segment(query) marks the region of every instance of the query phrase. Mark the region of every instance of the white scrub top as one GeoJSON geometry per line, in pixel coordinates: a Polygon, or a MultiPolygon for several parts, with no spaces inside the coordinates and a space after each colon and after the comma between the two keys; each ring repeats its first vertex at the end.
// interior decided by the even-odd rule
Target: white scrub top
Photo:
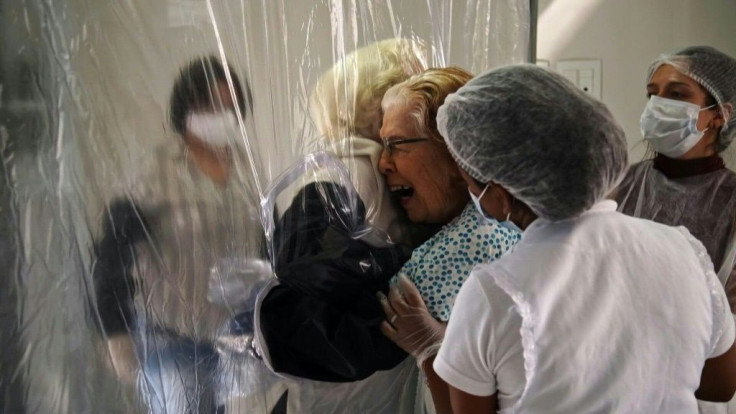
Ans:
{"type": "Polygon", "coordinates": [[[576,219],[555,222],[539,219],[529,226],[512,252],[491,264],[478,266],[461,290],[450,320],[444,343],[434,363],[435,371],[451,385],[472,395],[486,396],[498,393],[501,412],[549,413],[598,412],[697,413],[694,391],[698,388],[704,361],[728,351],[734,341],[734,324],[724,292],[703,246],[683,228],[674,228],[617,213],[615,201],[602,201],[576,219]]]}

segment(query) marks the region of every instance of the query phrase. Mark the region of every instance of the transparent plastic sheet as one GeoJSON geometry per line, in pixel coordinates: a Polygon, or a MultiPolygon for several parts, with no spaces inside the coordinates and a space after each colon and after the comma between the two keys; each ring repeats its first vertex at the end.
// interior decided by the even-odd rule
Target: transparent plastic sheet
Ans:
{"type": "MultiPolygon", "coordinates": [[[[0,150],[2,157],[0,180],[1,244],[0,328],[4,345],[0,360],[0,412],[211,412],[214,406],[223,405],[227,412],[268,412],[282,394],[260,364],[244,378],[219,370],[218,352],[228,345],[225,331],[232,318],[251,306],[258,287],[273,281],[269,260],[270,239],[262,205],[277,177],[307,155],[327,150],[349,164],[354,148],[353,140],[325,140],[310,113],[310,96],[318,78],[356,49],[387,38],[407,38],[424,45],[426,67],[456,65],[478,73],[495,66],[524,61],[528,53],[529,3],[523,0],[416,1],[225,1],[187,0],[105,2],[4,0],[0,5],[0,150]],[[192,112],[212,113],[223,107],[234,113],[227,142],[220,142],[228,167],[225,172],[196,156],[197,149],[172,124],[171,95],[183,67],[204,56],[213,56],[223,65],[223,91],[207,85],[207,100],[193,104],[192,112]],[[249,387],[252,399],[241,404],[224,402],[222,396],[243,396],[238,387],[249,387]],[[132,298],[132,309],[124,309],[127,294],[132,298]],[[113,330],[106,320],[111,314],[117,322],[113,330]]],[[[354,237],[368,237],[372,246],[393,239],[370,231],[375,200],[364,200],[369,226],[350,224],[354,237]]],[[[319,181],[348,184],[340,168],[319,168],[319,181]]],[[[206,131],[212,119],[184,120],[206,131]]],[[[362,407],[379,411],[366,392],[362,407]]],[[[336,110],[350,112],[349,99],[341,99],[336,110]]],[[[211,63],[198,63],[207,75],[214,74],[211,63]]],[[[288,199],[274,203],[276,213],[290,203],[288,199]]],[[[348,203],[362,191],[359,187],[345,196],[348,203]]],[[[297,392],[318,392],[316,384],[297,392]]],[[[302,176],[303,185],[317,180],[302,176]]]]}

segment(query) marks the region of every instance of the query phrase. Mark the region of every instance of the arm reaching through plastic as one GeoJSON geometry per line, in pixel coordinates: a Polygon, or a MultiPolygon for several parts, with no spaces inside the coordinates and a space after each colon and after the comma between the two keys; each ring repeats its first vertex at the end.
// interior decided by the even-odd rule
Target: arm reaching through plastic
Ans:
{"type": "Polygon", "coordinates": [[[330,304],[283,285],[277,285],[267,292],[257,312],[262,340],[259,346],[267,349],[267,357],[275,372],[308,379],[331,382],[350,382],[364,379],[378,370],[387,370],[393,368],[406,358],[406,354],[379,331],[381,308],[376,304],[372,292],[368,298],[356,298],[356,307],[364,308],[361,314],[349,309],[330,304]]]}
{"type": "Polygon", "coordinates": [[[275,277],[268,261],[254,257],[230,259],[223,260],[211,269],[208,281],[208,288],[207,299],[211,303],[225,307],[235,312],[252,309],[255,303],[255,299],[258,292],[269,280],[275,277]]]}
{"type": "Polygon", "coordinates": [[[279,284],[263,293],[256,313],[261,332],[260,347],[268,350],[267,358],[271,367],[278,373],[321,381],[350,382],[366,378],[378,370],[387,370],[393,368],[406,358],[406,354],[380,332],[383,315],[380,306],[375,300],[375,292],[388,290],[388,282],[406,261],[407,256],[400,246],[388,243],[384,246],[371,245],[362,238],[355,236],[364,226],[365,210],[361,201],[350,203],[350,192],[340,185],[328,182],[318,182],[307,185],[296,196],[277,224],[274,239],[274,262],[279,284]]]}

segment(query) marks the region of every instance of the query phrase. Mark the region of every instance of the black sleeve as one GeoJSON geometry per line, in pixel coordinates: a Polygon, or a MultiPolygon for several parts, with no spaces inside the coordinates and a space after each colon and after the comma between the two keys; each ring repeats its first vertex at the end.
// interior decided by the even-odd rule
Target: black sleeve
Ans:
{"type": "Polygon", "coordinates": [[[393,368],[407,356],[380,332],[380,324],[384,316],[375,295],[379,291],[387,292],[388,282],[409,257],[399,246],[375,247],[353,237],[353,231],[364,222],[364,207],[360,199],[355,204],[355,212],[350,209],[345,189],[336,184],[320,182],[309,185],[298,194],[277,225],[274,240],[274,260],[276,273],[281,285],[273,289],[262,301],[260,317],[261,328],[274,369],[279,372],[321,381],[345,382],[363,379],[376,371],[393,368]]]}
{"type": "Polygon", "coordinates": [[[367,291],[375,292],[386,289],[388,280],[394,275],[409,256],[401,246],[375,247],[353,237],[354,231],[365,222],[365,210],[362,201],[357,200],[353,212],[346,201],[348,196],[345,188],[333,183],[320,182],[308,185],[297,195],[278,223],[274,235],[274,268],[281,284],[291,287],[308,295],[333,303],[342,304],[349,303],[355,295],[360,295],[367,291]]]}
{"type": "Polygon", "coordinates": [[[261,333],[268,347],[271,364],[276,372],[314,380],[334,382],[350,382],[364,379],[379,370],[387,370],[393,368],[406,358],[407,354],[384,336],[379,329],[384,316],[374,295],[363,296],[361,303],[355,302],[353,308],[363,307],[362,312],[353,312],[354,309],[339,307],[303,294],[285,286],[275,286],[262,301],[260,315],[261,333]]]}
{"type": "Polygon", "coordinates": [[[111,335],[129,331],[134,322],[134,315],[133,298],[135,294],[135,282],[131,274],[131,269],[135,259],[135,244],[145,239],[146,220],[137,206],[131,201],[127,199],[119,199],[112,202],[107,208],[103,217],[103,237],[95,243],[94,250],[96,261],[93,271],[92,278],[97,300],[93,307],[99,315],[100,327],[106,335],[111,335]]]}

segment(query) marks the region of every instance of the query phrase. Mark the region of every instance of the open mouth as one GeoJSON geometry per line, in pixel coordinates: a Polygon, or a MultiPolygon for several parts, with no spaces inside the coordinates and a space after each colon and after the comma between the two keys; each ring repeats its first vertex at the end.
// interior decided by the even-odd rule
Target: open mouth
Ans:
{"type": "Polygon", "coordinates": [[[414,189],[409,186],[390,186],[389,189],[392,195],[399,200],[402,204],[408,201],[412,197],[414,193],[414,189]]]}

